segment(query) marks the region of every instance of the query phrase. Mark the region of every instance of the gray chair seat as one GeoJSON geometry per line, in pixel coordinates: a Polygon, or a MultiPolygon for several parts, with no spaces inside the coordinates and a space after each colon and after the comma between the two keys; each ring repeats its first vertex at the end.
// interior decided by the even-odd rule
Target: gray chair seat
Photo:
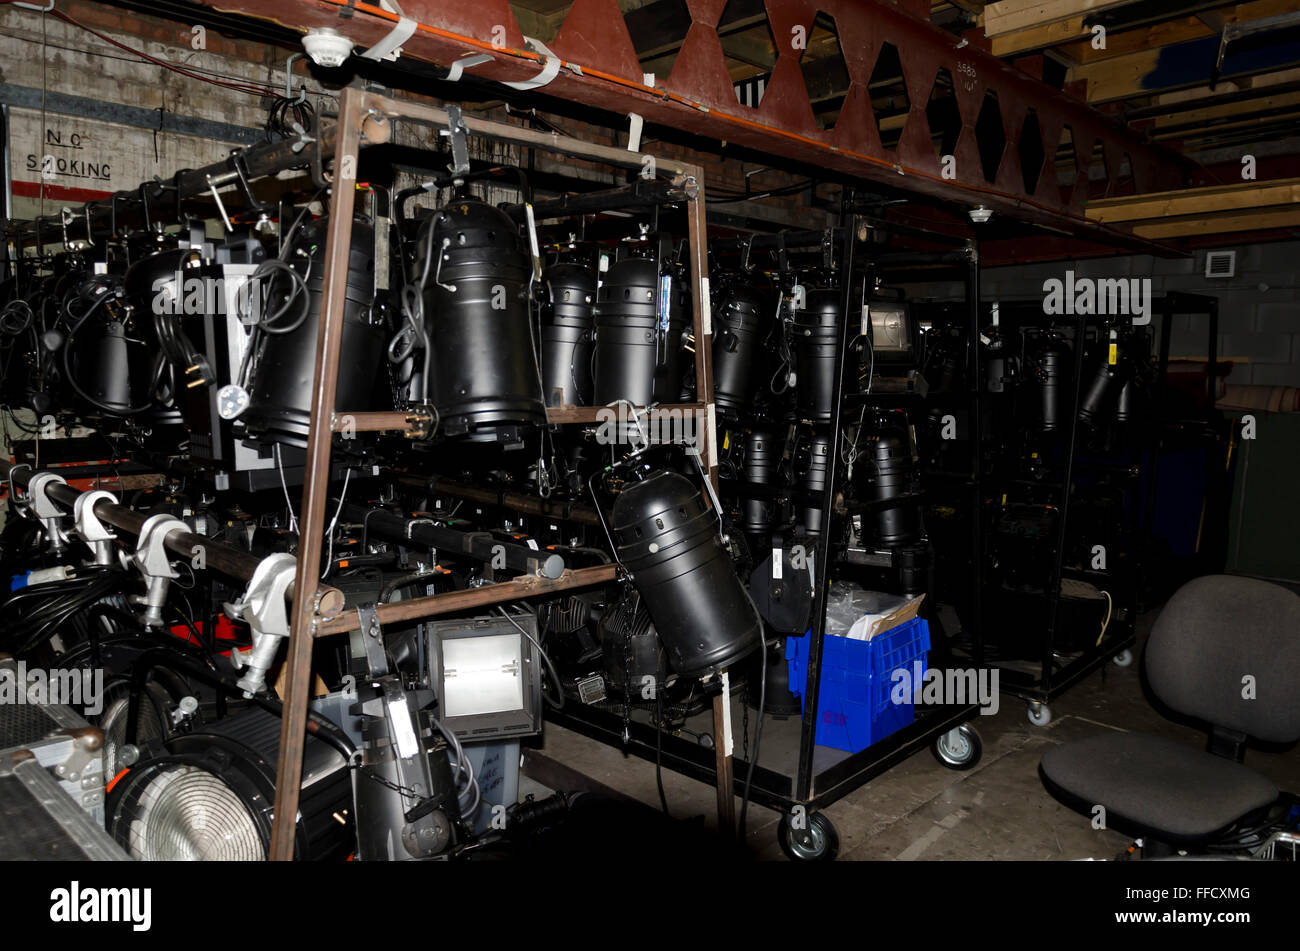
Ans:
{"type": "Polygon", "coordinates": [[[1103,805],[1107,811],[1108,825],[1125,819],[1159,836],[1184,840],[1204,839],[1254,810],[1275,802],[1280,792],[1268,779],[1244,766],[1193,747],[1152,736],[1130,733],[1113,733],[1073,742],[1048,751],[1040,762],[1044,776],[1059,789],[1089,805],[1103,805]]]}

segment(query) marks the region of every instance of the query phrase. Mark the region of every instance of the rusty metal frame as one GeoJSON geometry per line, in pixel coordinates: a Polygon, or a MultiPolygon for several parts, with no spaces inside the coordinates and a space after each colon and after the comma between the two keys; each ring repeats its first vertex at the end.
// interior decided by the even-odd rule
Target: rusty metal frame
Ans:
{"type": "MultiPolygon", "coordinates": [[[[450,128],[448,111],[421,103],[397,100],[347,86],[341,93],[334,160],[334,184],[330,200],[321,310],[301,512],[301,530],[294,589],[315,591],[326,520],[333,432],[348,415],[355,428],[409,428],[417,423],[400,414],[363,414],[334,413],[359,150],[365,145],[388,140],[392,119],[450,128]]],[[[291,860],[294,854],[303,757],[308,721],[312,647],[317,636],[352,630],[352,618],[328,619],[316,599],[299,599],[293,603],[270,852],[271,860],[291,860]]],[[[464,592],[452,592],[380,607],[380,620],[408,620],[609,582],[617,576],[617,565],[568,570],[558,579],[525,578],[464,592]]],[[[688,208],[695,310],[696,368],[699,393],[711,394],[711,331],[709,319],[705,206],[702,169],[689,163],[652,156],[657,171],[695,180],[700,185],[688,208]]],[[[470,135],[635,170],[648,167],[643,154],[464,115],[463,122],[470,135]]],[[[712,402],[696,404],[708,417],[700,449],[715,487],[717,475],[712,402]]],[[[729,783],[719,786],[719,817],[724,829],[735,811],[729,783]]],[[[729,774],[731,758],[718,752],[719,775],[729,774]]]]}
{"type": "MultiPolygon", "coordinates": [[[[1152,250],[1160,245],[1134,237],[1129,230],[1088,221],[1081,211],[1089,195],[1088,167],[1098,146],[1109,171],[1108,192],[1118,183],[1120,165],[1127,157],[1135,194],[1181,187],[1192,164],[1187,159],[993,55],[975,33],[962,40],[884,0],[764,0],[772,36],[785,37],[801,26],[808,33],[819,10],[833,17],[850,84],[838,121],[832,129],[819,129],[799,66],[802,52],[783,42],[761,103],[756,107],[740,106],[728,73],[717,27],[728,0],[685,0],[693,18],[670,75],[647,86],[625,21],[616,0],[575,0],[550,48],[561,61],[558,74],[541,89],[544,94],[623,114],[637,113],[649,122],[745,146],[852,177],[969,205],[984,204],[1002,214],[1115,245],[1152,250]],[[899,50],[910,107],[896,151],[882,146],[867,89],[872,71],[885,42],[899,50]],[[946,178],[932,146],[925,109],[941,69],[952,77],[962,125],[955,149],[955,177],[946,178]],[[975,130],[981,106],[990,94],[997,99],[1005,145],[993,182],[985,180],[975,130]],[[1026,190],[1018,148],[1031,108],[1037,120],[1044,154],[1033,193],[1026,190]],[[1076,179],[1070,190],[1057,187],[1055,165],[1056,146],[1067,125],[1076,148],[1076,179]]],[[[472,4],[450,4],[434,0],[405,0],[405,14],[419,23],[403,48],[406,55],[446,66],[471,54],[487,54],[491,61],[467,69],[474,77],[504,82],[535,78],[548,58],[528,48],[507,0],[480,0],[472,4]]],[[[398,17],[378,6],[356,0],[218,0],[221,8],[306,29],[332,26],[362,45],[373,45],[391,30],[398,17]]]]}

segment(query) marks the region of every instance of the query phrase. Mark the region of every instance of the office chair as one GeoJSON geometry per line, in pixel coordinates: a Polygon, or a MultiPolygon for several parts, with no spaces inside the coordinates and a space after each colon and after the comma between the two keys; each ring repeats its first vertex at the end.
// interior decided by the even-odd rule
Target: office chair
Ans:
{"type": "Polygon", "coordinates": [[[1172,596],[1157,619],[1144,652],[1148,682],[1157,697],[1176,712],[1206,722],[1210,728],[1208,753],[1175,741],[1138,733],[1111,733],[1063,745],[1044,754],[1039,770],[1047,789],[1064,802],[1090,815],[1097,805],[1104,806],[1106,825],[1131,831],[1142,839],[1144,858],[1184,851],[1193,854],[1245,846],[1279,804],[1280,792],[1268,778],[1243,765],[1247,737],[1284,744],[1300,740],[1300,596],[1281,586],[1246,577],[1211,575],[1189,581],[1172,596]]]}

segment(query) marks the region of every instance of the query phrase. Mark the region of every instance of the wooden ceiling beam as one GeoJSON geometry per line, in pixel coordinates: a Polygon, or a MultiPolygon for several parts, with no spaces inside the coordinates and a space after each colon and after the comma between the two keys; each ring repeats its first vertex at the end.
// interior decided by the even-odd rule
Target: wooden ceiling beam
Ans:
{"type": "Polygon", "coordinates": [[[1080,15],[1057,22],[1031,27],[1008,34],[990,37],[992,51],[995,55],[1004,57],[1040,49],[1059,46],[1090,35],[1083,25],[1084,16],[1080,15]]]}
{"type": "Polygon", "coordinates": [[[1140,223],[1133,228],[1134,235],[1151,240],[1161,240],[1179,237],[1200,236],[1247,231],[1257,231],[1276,228],[1292,228],[1300,226],[1300,208],[1290,207],[1270,208],[1272,209],[1253,210],[1213,216],[1189,216],[1185,218],[1169,219],[1140,223]]]}
{"type": "Polygon", "coordinates": [[[1300,177],[1282,180],[1249,182],[1223,186],[1214,186],[1089,201],[1086,211],[1087,217],[1098,222],[1112,223],[1191,216],[1212,216],[1224,213],[1236,213],[1248,209],[1260,209],[1273,206],[1294,206],[1300,210],[1300,177]]]}
{"type": "Polygon", "coordinates": [[[991,38],[1028,29],[1052,24],[1134,3],[1137,0],[999,0],[986,6],[983,13],[983,24],[985,35],[991,38]]]}
{"type": "MultiPolygon", "coordinates": [[[[1086,81],[1086,101],[1093,104],[1159,94],[1183,88],[1207,85],[1213,77],[1218,39],[1211,36],[1156,49],[1146,50],[1076,67],[1067,75],[1067,82],[1086,81]]],[[[1231,48],[1224,62],[1223,81],[1239,81],[1251,76],[1286,70],[1300,62],[1300,44],[1279,43],[1268,47],[1245,50],[1235,56],[1231,48]]]]}
{"type": "Polygon", "coordinates": [[[1096,48],[1089,39],[1061,46],[1060,51],[1079,63],[1084,64],[1113,58],[1118,56],[1219,34],[1223,26],[1214,28],[1211,22],[1230,23],[1243,23],[1291,11],[1295,6],[1295,0],[1253,0],[1227,8],[1202,11],[1194,15],[1175,18],[1131,30],[1112,30],[1107,33],[1104,47],[1096,48]]]}

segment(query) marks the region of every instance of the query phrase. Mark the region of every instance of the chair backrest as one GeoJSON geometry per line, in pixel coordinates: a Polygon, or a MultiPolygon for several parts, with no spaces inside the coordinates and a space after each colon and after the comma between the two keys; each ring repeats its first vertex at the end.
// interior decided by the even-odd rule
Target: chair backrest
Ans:
{"type": "Polygon", "coordinates": [[[1144,656],[1148,679],[1158,698],[1178,712],[1267,741],[1288,743],[1300,738],[1300,596],[1276,584],[1239,576],[1211,575],[1189,581],[1172,596],[1155,622],[1144,656]]]}

